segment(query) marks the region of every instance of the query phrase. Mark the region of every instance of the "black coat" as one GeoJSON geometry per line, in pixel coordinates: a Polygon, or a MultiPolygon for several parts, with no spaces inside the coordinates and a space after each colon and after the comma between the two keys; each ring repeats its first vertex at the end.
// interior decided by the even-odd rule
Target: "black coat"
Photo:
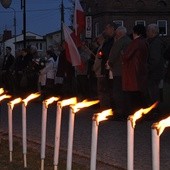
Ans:
{"type": "Polygon", "coordinates": [[[110,51],[112,46],[114,42],[114,38],[111,38],[107,40],[103,45],[102,50],[101,48],[102,55],[101,60],[102,58],[101,65],[101,73],[102,75],[106,75],[108,71],[107,69],[106,71],[106,65],[105,67],[107,60],[108,60],[110,51]]]}
{"type": "Polygon", "coordinates": [[[4,70],[9,71],[12,66],[14,63],[15,59],[13,55],[11,54],[7,55],[5,55],[4,58],[2,66],[2,70],[4,70]]]}

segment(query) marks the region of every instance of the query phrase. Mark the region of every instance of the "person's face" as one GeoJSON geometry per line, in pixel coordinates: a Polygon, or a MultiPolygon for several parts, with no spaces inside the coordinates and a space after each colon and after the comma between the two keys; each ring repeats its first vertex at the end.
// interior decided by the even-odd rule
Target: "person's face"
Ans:
{"type": "Polygon", "coordinates": [[[115,32],[114,28],[110,25],[108,25],[110,24],[106,25],[105,30],[106,31],[104,31],[106,35],[110,37],[113,36],[114,36],[115,32]]]}
{"type": "Polygon", "coordinates": [[[9,54],[11,53],[11,50],[7,48],[6,49],[6,53],[9,54]]]}
{"type": "Polygon", "coordinates": [[[27,54],[27,52],[26,51],[22,51],[21,54],[22,56],[26,56],[27,54]]]}
{"type": "Polygon", "coordinates": [[[104,38],[103,37],[99,37],[96,42],[97,42],[98,45],[100,45],[104,42],[104,38]]]}
{"type": "Polygon", "coordinates": [[[154,36],[153,31],[152,30],[148,28],[146,34],[147,34],[147,38],[153,38],[154,36]]]}
{"type": "Polygon", "coordinates": [[[115,32],[115,38],[118,39],[122,36],[121,31],[117,30],[115,32]]]}

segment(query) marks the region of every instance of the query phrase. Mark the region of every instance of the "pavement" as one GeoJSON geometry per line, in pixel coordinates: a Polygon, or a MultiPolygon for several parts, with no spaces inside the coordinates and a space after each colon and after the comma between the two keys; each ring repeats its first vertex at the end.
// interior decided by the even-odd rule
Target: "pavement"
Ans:
{"type": "MultiPolygon", "coordinates": [[[[123,170],[127,169],[127,121],[113,120],[102,121],[99,126],[98,136],[97,159],[97,170],[123,170]]],[[[85,163],[89,168],[90,162],[91,141],[92,125],[92,115],[97,112],[95,107],[88,107],[90,108],[85,108],[76,113],[75,120],[74,134],[73,151],[73,161],[77,162],[76,159],[81,157],[85,159],[85,163]]],[[[137,122],[135,129],[135,135],[134,158],[134,170],[152,170],[151,141],[151,126],[157,120],[145,120],[137,122]]],[[[30,102],[27,107],[27,136],[29,140],[36,141],[39,143],[41,142],[41,126],[42,106],[42,102],[30,102]]],[[[170,129],[166,128],[160,139],[160,162],[161,170],[170,170],[170,144],[170,129]]],[[[55,103],[49,106],[48,110],[47,127],[47,145],[54,147],[56,107],[55,103]]],[[[67,151],[68,126],[69,114],[69,107],[64,107],[62,112],[61,133],[61,138],[60,147],[61,151],[67,151]]],[[[13,133],[16,135],[21,136],[22,132],[21,111],[21,104],[17,104],[13,110],[13,133]]],[[[1,103],[1,121],[0,125],[2,130],[5,132],[8,130],[8,122],[7,105],[6,101],[1,103]]],[[[160,116],[162,118],[169,115],[170,108],[168,104],[168,100],[161,105],[165,114],[160,116]]]]}

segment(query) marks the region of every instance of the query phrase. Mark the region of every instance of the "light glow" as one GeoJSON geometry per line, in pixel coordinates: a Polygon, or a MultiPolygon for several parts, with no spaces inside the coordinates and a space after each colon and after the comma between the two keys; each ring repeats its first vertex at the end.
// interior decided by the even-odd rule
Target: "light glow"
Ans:
{"type": "Polygon", "coordinates": [[[94,114],[93,119],[94,120],[98,121],[97,122],[97,123],[101,123],[99,122],[104,121],[108,119],[108,116],[112,116],[113,114],[113,113],[112,109],[108,109],[106,110],[105,110],[100,113],[98,113],[94,114]]]}
{"type": "Polygon", "coordinates": [[[130,119],[132,122],[132,127],[134,128],[136,124],[136,120],[140,119],[141,118],[143,114],[147,114],[148,113],[154,108],[158,105],[158,102],[156,102],[149,107],[144,109],[142,108],[136,112],[135,111],[134,115],[130,115],[130,119]]]}
{"type": "Polygon", "coordinates": [[[52,97],[43,101],[45,104],[46,108],[48,108],[48,105],[53,103],[54,101],[58,101],[59,99],[59,97],[52,97]]]}
{"type": "Polygon", "coordinates": [[[0,95],[4,93],[4,89],[2,88],[0,88],[0,95]]]}
{"type": "Polygon", "coordinates": [[[4,100],[5,99],[13,97],[12,96],[4,94],[5,95],[0,96],[0,101],[4,100]]]}
{"type": "Polygon", "coordinates": [[[153,124],[152,128],[156,128],[159,136],[161,135],[166,127],[170,127],[170,116],[158,122],[153,124]]]}
{"type": "Polygon", "coordinates": [[[71,105],[71,109],[72,108],[74,113],[78,112],[81,108],[83,108],[91,106],[95,104],[99,103],[99,100],[92,101],[84,100],[83,101],[78,103],[74,105],[71,105]]]}
{"type": "Polygon", "coordinates": [[[40,93],[33,93],[35,94],[31,94],[26,98],[22,100],[24,103],[26,107],[28,103],[28,102],[33,99],[38,98],[40,95],[40,93]]]}
{"type": "Polygon", "coordinates": [[[12,110],[14,106],[14,105],[20,103],[22,100],[22,98],[17,98],[13,100],[9,102],[9,103],[11,107],[12,110]]]}
{"type": "Polygon", "coordinates": [[[77,98],[75,97],[72,98],[63,100],[58,102],[61,106],[62,107],[70,105],[73,105],[77,103],[77,98]]]}

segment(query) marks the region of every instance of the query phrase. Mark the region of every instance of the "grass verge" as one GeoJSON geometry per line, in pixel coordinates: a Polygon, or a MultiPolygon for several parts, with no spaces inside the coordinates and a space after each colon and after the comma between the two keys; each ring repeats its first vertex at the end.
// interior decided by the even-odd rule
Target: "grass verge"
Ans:
{"type": "MultiPolygon", "coordinates": [[[[29,145],[27,155],[27,168],[24,168],[23,159],[22,148],[21,141],[17,139],[18,140],[14,140],[13,147],[14,145],[13,157],[13,161],[11,162],[9,162],[9,153],[8,140],[7,138],[2,136],[0,146],[0,170],[22,170],[26,169],[31,170],[39,170],[41,167],[41,161],[40,157],[39,146],[33,146],[32,144],[32,148],[29,143],[29,145]]],[[[49,150],[46,152],[45,165],[44,169],[47,170],[52,170],[54,169],[53,164],[53,151],[51,150],[49,150]]],[[[82,165],[76,164],[78,163],[73,163],[73,170],[87,170],[87,168],[82,165]]],[[[65,170],[66,168],[66,161],[64,160],[60,160],[59,162],[59,166],[58,170],[65,170]]]]}

